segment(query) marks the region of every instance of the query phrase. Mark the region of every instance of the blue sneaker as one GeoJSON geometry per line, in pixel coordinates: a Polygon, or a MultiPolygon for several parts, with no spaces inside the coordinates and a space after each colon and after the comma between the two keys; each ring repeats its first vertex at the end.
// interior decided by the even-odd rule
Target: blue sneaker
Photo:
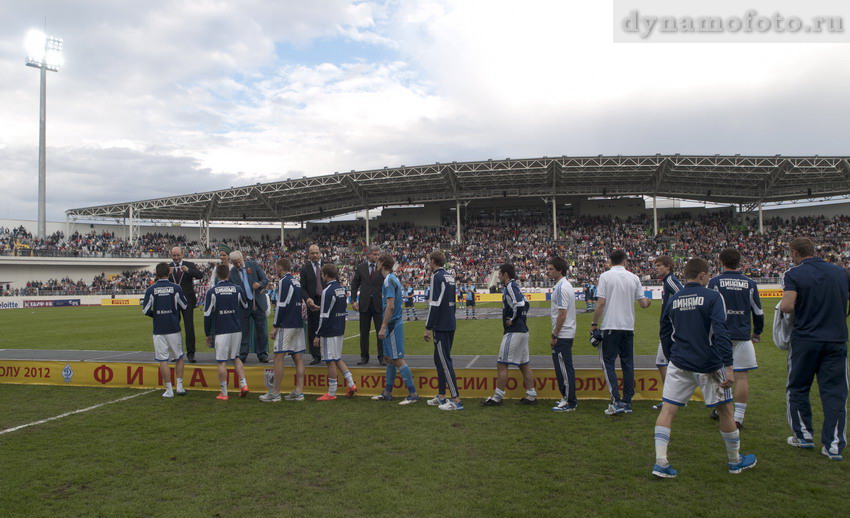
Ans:
{"type": "Polygon", "coordinates": [[[840,453],[836,454],[831,453],[831,451],[824,446],[821,453],[829,458],[829,460],[836,461],[842,461],[843,457],[840,453]]]}
{"type": "Polygon", "coordinates": [[[663,467],[658,464],[654,464],[652,471],[652,475],[661,478],[676,478],[678,472],[670,465],[663,467]]]}
{"type": "Polygon", "coordinates": [[[419,399],[419,395],[408,395],[405,399],[400,402],[399,405],[408,405],[416,403],[419,399]]]}
{"type": "Polygon", "coordinates": [[[620,402],[620,406],[624,409],[624,413],[629,414],[633,413],[632,407],[631,403],[620,402]]]}
{"type": "Polygon", "coordinates": [[[566,398],[562,398],[551,410],[557,412],[571,412],[576,410],[577,405],[569,403],[566,398]]]}
{"type": "Polygon", "coordinates": [[[799,448],[806,449],[814,449],[815,446],[813,442],[798,439],[796,436],[789,436],[786,441],[788,445],[799,448]]]}
{"type": "Polygon", "coordinates": [[[756,455],[752,454],[748,454],[746,455],[741,455],[738,463],[736,464],[728,463],[728,469],[729,473],[737,474],[744,470],[754,467],[757,463],[756,455]]]}
{"type": "Polygon", "coordinates": [[[625,413],[625,409],[620,402],[616,403],[610,403],[606,410],[603,412],[607,415],[619,415],[625,413]]]}
{"type": "Polygon", "coordinates": [[[656,410],[661,410],[663,407],[663,401],[661,401],[651,407],[651,409],[656,410]]]}
{"type": "Polygon", "coordinates": [[[455,402],[447,399],[446,402],[438,406],[439,409],[445,411],[459,411],[464,410],[463,404],[459,402],[455,402]]]}
{"type": "Polygon", "coordinates": [[[386,392],[382,392],[379,394],[371,397],[372,400],[379,401],[391,401],[393,398],[391,394],[387,394],[386,392]]]}

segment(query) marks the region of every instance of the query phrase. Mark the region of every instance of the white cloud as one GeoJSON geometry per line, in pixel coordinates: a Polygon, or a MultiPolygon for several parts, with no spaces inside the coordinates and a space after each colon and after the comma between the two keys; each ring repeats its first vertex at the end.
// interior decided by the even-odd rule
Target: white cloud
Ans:
{"type": "Polygon", "coordinates": [[[0,125],[0,190],[11,189],[22,196],[0,201],[34,217],[38,92],[38,73],[23,66],[22,39],[30,24],[49,12],[48,32],[66,38],[66,67],[48,78],[48,161],[50,216],[56,219],[66,208],[204,190],[267,179],[441,161],[545,155],[615,153],[842,153],[847,74],[840,45],[613,45],[610,4],[540,0],[525,2],[494,0],[388,2],[310,1],[262,1],[112,2],[90,0],[74,2],[31,2],[0,8],[0,120],[15,122],[0,125]],[[322,43],[322,52],[303,62],[296,61],[322,43]],[[282,45],[288,49],[285,62],[277,55],[282,45]]]}

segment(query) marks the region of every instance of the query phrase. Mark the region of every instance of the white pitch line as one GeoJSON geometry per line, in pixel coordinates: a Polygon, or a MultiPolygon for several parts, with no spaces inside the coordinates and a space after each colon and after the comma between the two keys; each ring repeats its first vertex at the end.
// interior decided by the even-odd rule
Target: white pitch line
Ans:
{"type": "Polygon", "coordinates": [[[59,419],[72,415],[87,412],[104,406],[142,396],[156,391],[160,389],[152,389],[144,392],[123,397],[115,400],[102,403],[85,408],[76,410],[52,417],[0,431],[0,435],[13,432],[21,429],[59,419]]]}
{"type": "Polygon", "coordinates": [[[85,361],[96,361],[108,358],[110,358],[118,356],[123,356],[131,354],[136,354],[140,351],[125,351],[127,352],[122,352],[105,356],[103,356],[95,357],[84,360],[85,361]]]}
{"type": "Polygon", "coordinates": [[[476,356],[467,364],[465,368],[471,368],[471,367],[480,357],[480,355],[476,356]]]}

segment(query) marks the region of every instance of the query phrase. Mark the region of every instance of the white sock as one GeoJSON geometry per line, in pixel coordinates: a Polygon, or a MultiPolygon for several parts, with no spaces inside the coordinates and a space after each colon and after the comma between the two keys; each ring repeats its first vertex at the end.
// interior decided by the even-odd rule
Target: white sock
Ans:
{"type": "Polygon", "coordinates": [[[183,379],[181,378],[177,378],[177,389],[178,391],[182,391],[184,390],[183,385],[183,379]]]}
{"type": "Polygon", "coordinates": [[[240,378],[239,382],[240,386],[240,388],[246,387],[247,386],[247,382],[245,378],[240,378]]]}
{"type": "Polygon", "coordinates": [[[336,395],[338,385],[337,378],[329,378],[328,383],[328,394],[332,396],[336,395]]]}
{"type": "Polygon", "coordinates": [[[737,464],[740,460],[739,452],[740,444],[740,438],[739,431],[735,430],[734,432],[721,432],[721,436],[723,437],[726,448],[728,460],[729,464],[737,464]]]}
{"type": "Polygon", "coordinates": [[[505,393],[503,390],[496,388],[493,397],[494,400],[498,401],[502,401],[503,397],[504,397],[505,393]]]}
{"type": "Polygon", "coordinates": [[[227,382],[225,381],[221,382],[220,381],[221,393],[221,394],[226,396],[227,394],[227,382]]]}
{"type": "Polygon", "coordinates": [[[743,424],[746,410],[747,406],[747,403],[739,403],[735,402],[734,405],[734,420],[739,423],[743,424]]]}
{"type": "Polygon", "coordinates": [[[671,429],[663,426],[655,426],[654,439],[655,437],[656,463],[663,467],[670,465],[667,459],[667,451],[670,440],[671,429]]]}
{"type": "Polygon", "coordinates": [[[536,399],[537,395],[536,389],[535,388],[531,388],[526,391],[526,394],[529,399],[536,399]]]}
{"type": "Polygon", "coordinates": [[[350,387],[354,386],[353,377],[350,371],[346,371],[344,374],[344,378],[348,387],[350,387]]]}
{"type": "Polygon", "coordinates": [[[172,392],[173,389],[171,381],[164,384],[166,385],[165,386],[166,392],[168,393],[172,392]]]}

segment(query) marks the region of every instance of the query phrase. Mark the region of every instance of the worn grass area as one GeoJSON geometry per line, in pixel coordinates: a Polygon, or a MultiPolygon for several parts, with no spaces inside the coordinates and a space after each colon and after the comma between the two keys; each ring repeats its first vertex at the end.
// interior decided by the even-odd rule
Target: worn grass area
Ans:
{"type": "MultiPolygon", "coordinates": [[[[486,409],[469,399],[464,413],[444,413],[422,403],[407,407],[360,398],[330,402],[263,404],[253,397],[220,403],[208,392],[190,392],[187,397],[164,401],[157,392],[0,436],[0,515],[21,516],[73,515],[122,516],[349,515],[407,516],[468,515],[712,516],[733,513],[737,516],[789,515],[830,516],[843,514],[850,475],[847,463],[831,463],[818,453],[785,446],[784,390],[785,360],[767,336],[757,347],[761,368],[751,374],[751,401],[742,438],[743,450],[759,454],[759,466],[738,476],[726,473],[723,445],[716,426],[700,402],[681,409],[673,428],[670,458],[681,475],[674,481],[654,480],[649,473],[654,454],[652,437],[655,415],[647,402],[636,402],[634,414],[615,418],[603,416],[604,401],[581,401],[577,413],[552,414],[546,401],[532,408],[511,403],[486,409]]],[[[61,308],[0,312],[4,348],[39,343],[42,347],[129,350],[149,348],[149,320],[126,308],[61,308]]],[[[137,393],[130,390],[0,385],[0,430],[137,393]]],[[[460,321],[455,348],[456,354],[495,354],[501,330],[497,320],[460,321]]],[[[638,312],[637,353],[654,354],[657,341],[658,306],[638,312]]],[[[534,353],[546,355],[547,318],[530,319],[534,353]]],[[[413,354],[431,354],[430,345],[419,342],[422,321],[406,325],[413,354]]],[[[593,354],[585,339],[591,315],[580,315],[576,354],[593,354]]],[[[764,301],[770,317],[773,301],[764,301]]]]}

